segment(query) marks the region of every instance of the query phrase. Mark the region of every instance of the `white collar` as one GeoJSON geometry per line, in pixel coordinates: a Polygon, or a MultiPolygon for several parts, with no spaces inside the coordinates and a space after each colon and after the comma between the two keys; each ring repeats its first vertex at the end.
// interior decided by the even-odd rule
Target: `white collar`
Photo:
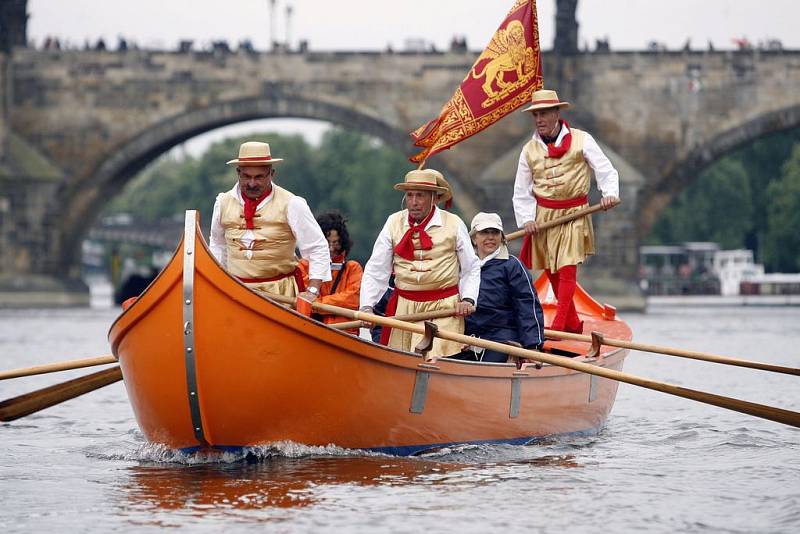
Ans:
{"type": "MultiPolygon", "coordinates": [[[[433,215],[428,223],[425,227],[426,231],[428,227],[436,226],[442,226],[441,217],[441,211],[438,207],[434,205],[433,208],[433,215]]],[[[406,215],[403,219],[403,224],[404,228],[408,228],[410,226],[408,220],[408,211],[409,210],[405,209],[406,215]]]]}
{"type": "MultiPolygon", "coordinates": [[[[556,139],[555,146],[560,146],[564,137],[569,133],[569,129],[565,123],[562,123],[562,126],[558,135],[556,139]]],[[[546,146],[544,142],[539,134],[537,130],[535,130],[532,139],[537,140],[543,145],[546,146]]]]}
{"type": "Polygon", "coordinates": [[[482,267],[487,263],[495,258],[505,260],[509,258],[509,254],[507,246],[503,244],[501,244],[496,251],[487,256],[483,259],[479,259],[480,268],[482,267]]]}

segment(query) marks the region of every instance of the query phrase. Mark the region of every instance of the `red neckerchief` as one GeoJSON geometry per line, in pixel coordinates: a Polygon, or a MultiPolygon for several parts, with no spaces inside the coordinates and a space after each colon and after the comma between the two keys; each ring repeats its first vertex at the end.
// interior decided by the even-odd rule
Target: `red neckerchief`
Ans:
{"type": "Polygon", "coordinates": [[[254,217],[258,206],[272,191],[272,186],[270,185],[269,189],[262,195],[256,199],[251,199],[242,193],[242,197],[244,201],[244,215],[247,229],[254,229],[254,217]]]}
{"type": "Polygon", "coordinates": [[[563,138],[560,146],[555,146],[555,142],[546,144],[548,151],[548,157],[557,159],[562,157],[569,149],[571,145],[571,131],[568,124],[565,120],[560,120],[562,127],[567,127],[568,131],[566,135],[563,138]]]}
{"type": "Polygon", "coordinates": [[[422,222],[416,224],[409,214],[408,218],[409,228],[402,238],[394,248],[394,252],[399,256],[408,260],[414,260],[414,253],[413,234],[418,233],[418,237],[420,242],[420,249],[425,250],[429,250],[434,246],[431,238],[425,230],[425,228],[432,218],[436,207],[432,207],[430,212],[422,222]]]}

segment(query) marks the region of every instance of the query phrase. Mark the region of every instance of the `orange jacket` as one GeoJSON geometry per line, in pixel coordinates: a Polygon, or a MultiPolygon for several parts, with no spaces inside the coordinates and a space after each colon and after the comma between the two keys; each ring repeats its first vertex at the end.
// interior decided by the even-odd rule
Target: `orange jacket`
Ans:
{"type": "MultiPolygon", "coordinates": [[[[320,288],[320,294],[317,301],[321,303],[350,309],[358,310],[360,302],[360,288],[363,270],[359,263],[354,260],[347,260],[342,256],[334,258],[334,262],[346,262],[341,270],[331,271],[332,280],[322,284],[320,288]],[[331,290],[341,271],[341,277],[335,291],[332,295],[331,290]]],[[[326,324],[331,324],[349,321],[349,319],[341,316],[323,314],[322,319],[326,324]]],[[[298,266],[301,270],[307,285],[309,279],[308,272],[309,264],[307,259],[301,259],[298,266]]],[[[357,329],[347,331],[357,334],[357,329]]]]}

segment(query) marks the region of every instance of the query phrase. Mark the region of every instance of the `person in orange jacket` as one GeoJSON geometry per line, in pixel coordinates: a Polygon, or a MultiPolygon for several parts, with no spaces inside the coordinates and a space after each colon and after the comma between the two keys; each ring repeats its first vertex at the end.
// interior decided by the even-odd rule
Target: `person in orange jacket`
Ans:
{"type": "MultiPolygon", "coordinates": [[[[328,242],[331,259],[331,281],[325,282],[320,286],[320,293],[316,302],[350,309],[358,310],[359,306],[361,279],[363,272],[361,265],[355,260],[348,260],[347,257],[352,245],[346,225],[346,219],[340,214],[336,212],[327,212],[318,216],[317,221],[328,242]]],[[[340,316],[324,314],[319,318],[327,324],[345,322],[349,319],[340,316]]],[[[299,264],[304,277],[308,277],[308,263],[307,259],[302,259],[299,264]]],[[[346,331],[358,335],[358,329],[346,331]]]]}

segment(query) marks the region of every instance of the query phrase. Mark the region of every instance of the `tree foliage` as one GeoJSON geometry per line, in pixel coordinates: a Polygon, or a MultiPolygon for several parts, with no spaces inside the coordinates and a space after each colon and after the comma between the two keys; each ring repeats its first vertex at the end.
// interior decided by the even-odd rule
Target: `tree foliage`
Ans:
{"type": "Polygon", "coordinates": [[[794,147],[791,158],[784,164],[781,179],[771,182],[767,188],[767,197],[771,200],[766,214],[767,222],[767,231],[764,245],[766,261],[778,271],[791,272],[800,271],[800,143],[794,147]]]}
{"type": "Polygon", "coordinates": [[[302,136],[266,133],[226,139],[213,144],[200,157],[163,157],[134,179],[120,196],[113,201],[106,213],[126,212],[133,214],[140,222],[148,224],[167,218],[182,219],[185,209],[199,209],[206,236],[214,202],[218,193],[229,190],[236,182],[235,170],[224,163],[236,156],[240,143],[255,138],[269,141],[272,155],[286,160],[276,166],[276,183],[305,198],[315,214],[338,209],[348,220],[348,228],[354,244],[351,256],[364,262],[369,256],[372,245],[387,216],[400,208],[401,194],[391,188],[412,167],[403,154],[370,138],[351,131],[335,128],[325,133],[318,148],[311,146],[302,136]]]}
{"type": "Polygon", "coordinates": [[[661,215],[646,241],[653,244],[672,243],[687,241],[716,241],[723,249],[748,248],[754,250],[758,259],[771,271],[782,270],[797,271],[800,267],[797,262],[800,249],[797,239],[788,235],[799,223],[790,209],[798,210],[800,199],[797,188],[800,174],[800,162],[797,150],[800,145],[800,129],[760,139],[722,158],[702,173],[695,182],[677,196],[661,215]],[[796,221],[794,227],[782,225],[792,220],[796,221]]]}

